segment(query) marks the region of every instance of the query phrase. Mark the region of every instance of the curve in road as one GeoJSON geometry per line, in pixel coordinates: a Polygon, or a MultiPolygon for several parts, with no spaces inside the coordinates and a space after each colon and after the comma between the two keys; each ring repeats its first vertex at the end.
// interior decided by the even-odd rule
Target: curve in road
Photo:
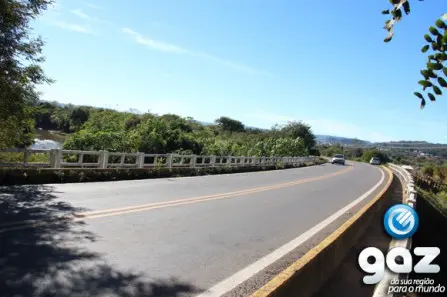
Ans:
{"type": "MultiPolygon", "coordinates": [[[[261,278],[258,284],[262,285],[273,275],[268,266],[302,245],[311,237],[355,205],[371,197],[384,183],[384,174],[379,168],[365,164],[355,163],[344,166],[326,164],[312,167],[274,171],[197,177],[80,184],[62,184],[45,186],[51,198],[51,205],[64,205],[54,217],[62,217],[85,224],[69,226],[74,230],[89,234],[95,240],[85,241],[69,235],[68,229],[63,232],[64,240],[53,245],[69,246],[77,250],[88,251],[99,256],[70,262],[70,271],[88,271],[93,267],[106,264],[115,271],[129,271],[139,275],[139,279],[146,284],[162,280],[172,280],[196,288],[188,293],[202,296],[220,296],[224,294],[249,295],[256,287],[243,288],[244,282],[257,277],[261,278]]],[[[24,229],[47,226],[57,232],[57,225],[45,216],[31,220],[11,218],[0,222],[0,235],[12,237],[23,236],[24,229]]],[[[44,292],[42,282],[36,279],[35,288],[44,292]]],[[[126,296],[143,296],[134,291],[126,296]]],[[[71,279],[61,269],[60,274],[71,279]]],[[[2,250],[2,258],[7,257],[2,250]]]]}

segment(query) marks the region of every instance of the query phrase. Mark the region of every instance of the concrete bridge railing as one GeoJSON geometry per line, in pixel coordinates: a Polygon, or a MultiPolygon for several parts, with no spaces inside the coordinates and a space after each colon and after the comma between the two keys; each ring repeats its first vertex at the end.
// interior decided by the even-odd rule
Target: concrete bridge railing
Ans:
{"type": "Polygon", "coordinates": [[[162,154],[149,154],[141,152],[133,153],[127,153],[100,151],[67,150],[59,149],[41,150],[19,149],[0,149],[0,153],[23,153],[23,161],[19,162],[2,162],[0,158],[0,167],[32,167],[55,168],[145,168],[162,167],[169,168],[188,167],[193,168],[230,166],[234,167],[255,166],[268,166],[275,165],[294,166],[309,162],[316,162],[319,157],[311,156],[289,157],[258,157],[236,156],[196,155],[162,154]],[[46,162],[30,162],[29,160],[32,154],[47,155],[42,158],[46,162]]]}
{"type": "MultiPolygon", "coordinates": [[[[403,203],[407,204],[411,207],[415,209],[416,205],[417,191],[416,193],[414,182],[411,173],[402,167],[390,163],[389,166],[401,180],[403,185],[403,203]]],[[[397,294],[388,293],[389,284],[398,283],[400,279],[404,279],[408,278],[408,274],[397,274],[387,269],[383,278],[376,286],[373,297],[393,297],[397,294]]],[[[412,239],[408,237],[407,239],[399,240],[394,239],[390,242],[389,249],[390,250],[397,247],[401,247],[407,249],[411,249],[412,243],[412,239]]]]}

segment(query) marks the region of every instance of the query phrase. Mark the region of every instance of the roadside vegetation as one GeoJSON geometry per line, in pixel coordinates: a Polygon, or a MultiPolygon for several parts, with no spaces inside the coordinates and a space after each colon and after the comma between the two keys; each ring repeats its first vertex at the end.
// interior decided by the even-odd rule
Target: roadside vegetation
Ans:
{"type": "Polygon", "coordinates": [[[430,200],[433,205],[439,209],[443,213],[447,216],[447,185],[446,178],[447,168],[437,168],[439,167],[432,168],[428,167],[424,167],[421,171],[417,171],[414,175],[415,183],[417,186],[418,194],[426,199],[430,200]]]}
{"type": "MultiPolygon", "coordinates": [[[[140,152],[160,154],[170,153],[183,154],[231,156],[293,156],[320,155],[315,148],[316,140],[310,126],[302,122],[291,122],[281,126],[277,125],[269,129],[259,129],[247,127],[241,122],[231,118],[222,116],[209,124],[199,122],[190,117],[183,117],[173,114],[160,115],[148,112],[144,113],[133,111],[124,112],[115,110],[88,106],[65,105],[55,102],[40,101],[32,106],[32,118],[34,133],[46,133],[50,132],[63,140],[62,149],[77,150],[106,150],[112,152],[140,152]]],[[[23,153],[0,153],[0,162],[21,163],[24,157],[23,153]]],[[[48,154],[31,154],[28,158],[29,162],[48,163],[48,154]]],[[[23,142],[15,147],[27,147],[31,143],[23,142]]]]}
{"type": "Polygon", "coordinates": [[[32,141],[34,122],[33,123],[34,106],[39,100],[39,95],[36,86],[53,82],[50,78],[46,77],[41,66],[45,59],[42,53],[44,43],[42,39],[32,31],[31,22],[42,14],[53,1],[47,0],[39,0],[27,1],[12,0],[0,2],[0,73],[0,111],[0,148],[11,147],[28,144],[32,141]]]}
{"type": "Polygon", "coordinates": [[[85,106],[63,105],[53,102],[41,102],[36,106],[35,121],[37,129],[61,131],[67,133],[63,148],[77,150],[107,150],[113,152],[177,153],[182,154],[252,156],[300,156],[318,153],[314,149],[316,144],[315,137],[310,126],[302,122],[291,122],[285,125],[263,130],[247,127],[241,122],[228,117],[220,117],[211,124],[205,124],[188,117],[183,117],[173,114],[160,115],[152,113],[139,113],[134,111],[124,112],[108,109],[85,106]]]}
{"type": "Polygon", "coordinates": [[[418,186],[418,193],[427,199],[431,200],[446,216],[447,214],[447,166],[445,165],[440,166],[431,164],[427,164],[415,172],[415,181],[418,186]]]}

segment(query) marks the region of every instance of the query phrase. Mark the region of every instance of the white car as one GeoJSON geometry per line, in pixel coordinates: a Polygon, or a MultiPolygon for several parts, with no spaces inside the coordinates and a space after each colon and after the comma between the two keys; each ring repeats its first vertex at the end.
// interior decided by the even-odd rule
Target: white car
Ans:
{"type": "Polygon", "coordinates": [[[345,158],[343,154],[337,154],[331,159],[331,163],[333,164],[337,163],[340,164],[345,165],[345,158]]]}
{"type": "Polygon", "coordinates": [[[372,157],[370,161],[370,164],[375,165],[380,165],[381,163],[380,158],[376,157],[372,157]]]}

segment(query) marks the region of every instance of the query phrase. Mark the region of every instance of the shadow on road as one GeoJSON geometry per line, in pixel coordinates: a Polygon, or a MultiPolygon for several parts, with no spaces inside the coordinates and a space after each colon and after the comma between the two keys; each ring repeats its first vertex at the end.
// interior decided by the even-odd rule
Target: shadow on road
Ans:
{"type": "Polygon", "coordinates": [[[83,241],[95,241],[95,234],[83,230],[83,222],[68,219],[60,220],[55,219],[62,216],[70,216],[83,209],[75,208],[66,203],[55,199],[53,188],[49,186],[32,186],[0,187],[0,296],[29,297],[75,297],[79,296],[92,297],[97,296],[144,297],[171,297],[182,296],[202,291],[189,284],[175,279],[147,281],[149,275],[133,272],[119,270],[107,264],[99,254],[77,247],[77,244],[83,241]],[[11,224],[26,220],[43,220],[56,220],[49,224],[26,229],[11,231],[5,231],[11,224]]]}

